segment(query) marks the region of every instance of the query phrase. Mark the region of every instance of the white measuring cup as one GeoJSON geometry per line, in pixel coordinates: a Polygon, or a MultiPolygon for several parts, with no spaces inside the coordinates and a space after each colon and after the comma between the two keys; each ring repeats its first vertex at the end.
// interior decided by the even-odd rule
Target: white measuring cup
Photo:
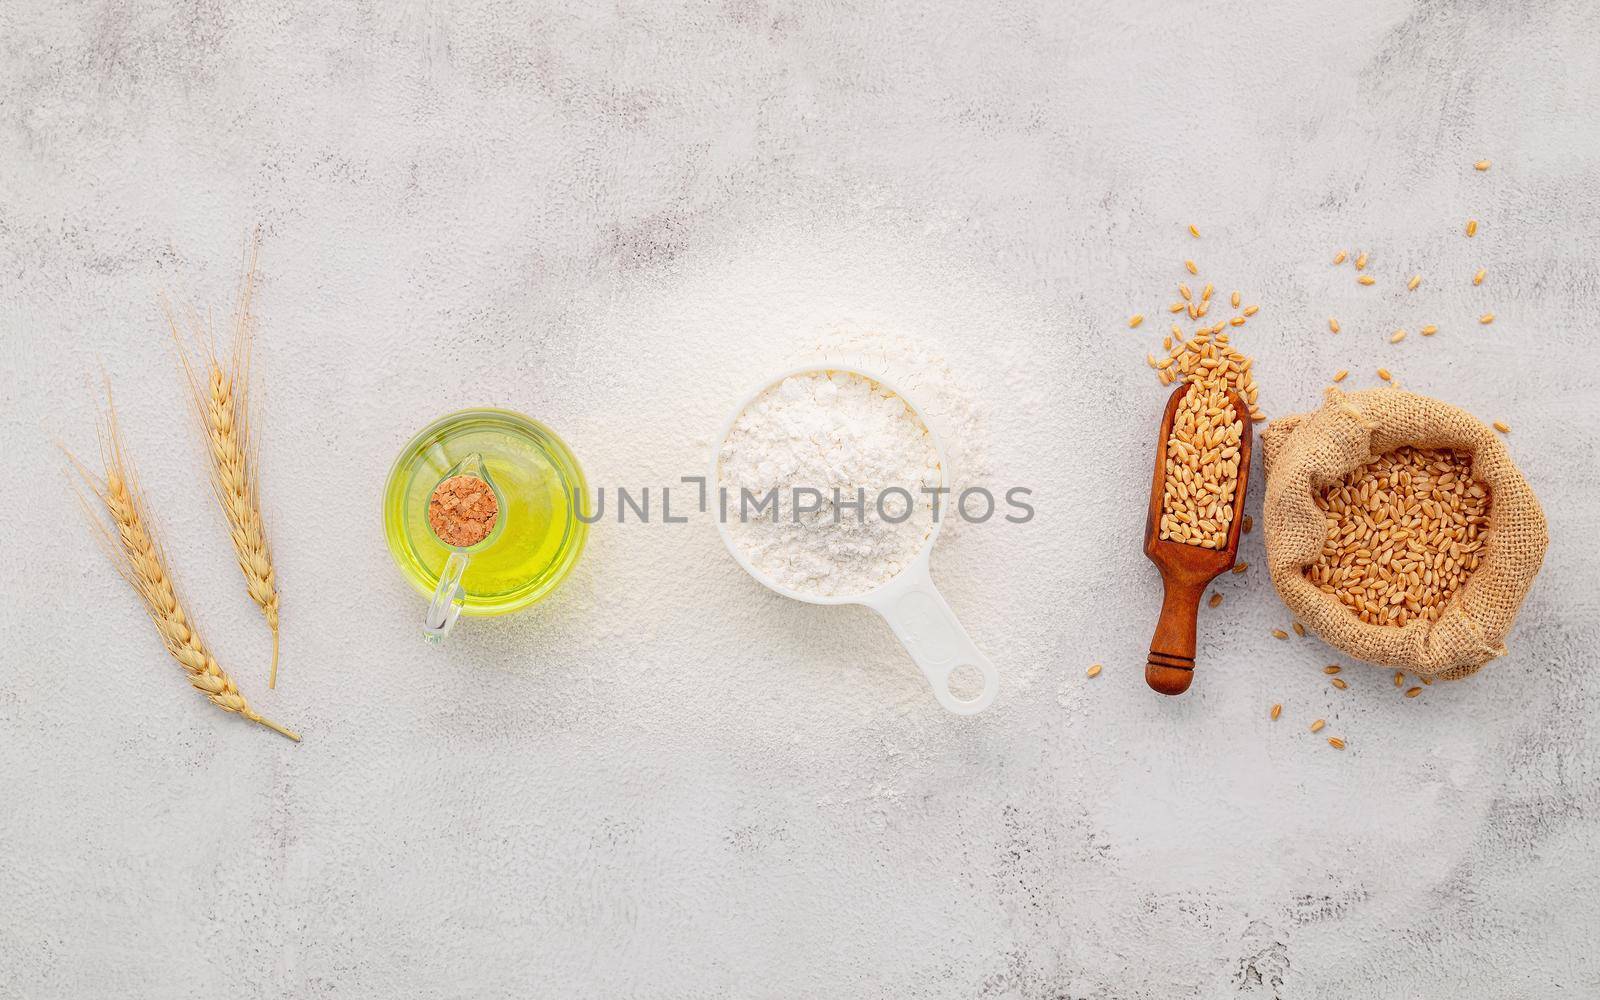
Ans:
{"type": "MultiPolygon", "coordinates": [[[[927,679],[938,701],[950,712],[964,715],[977,714],[991,705],[998,692],[998,673],[991,660],[976,647],[931,579],[930,557],[942,523],[936,519],[916,558],[897,575],[865,593],[835,596],[805,594],[781,585],[756,568],[736,544],[723,517],[713,517],[725,547],[744,570],[769,589],[791,599],[818,605],[860,604],[870,608],[883,617],[927,679]],[[949,689],[953,672],[964,666],[974,669],[982,676],[982,689],[974,698],[962,699],[949,689]]],[[[740,414],[765,391],[796,375],[837,372],[856,375],[874,382],[899,396],[927,430],[939,461],[940,487],[948,487],[948,460],[934,428],[910,396],[876,373],[847,365],[819,363],[788,370],[763,384],[742,398],[724,423],[711,458],[708,482],[714,490],[719,486],[722,447],[740,414]]]]}

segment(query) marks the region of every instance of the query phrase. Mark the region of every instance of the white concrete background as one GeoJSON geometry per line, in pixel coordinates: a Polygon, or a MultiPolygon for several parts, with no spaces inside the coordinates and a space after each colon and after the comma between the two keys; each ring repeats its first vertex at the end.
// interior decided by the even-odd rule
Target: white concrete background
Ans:
{"type": "Polygon", "coordinates": [[[1600,238],[1600,11],[1588,2],[782,4],[124,3],[40,2],[0,7],[0,321],[4,332],[0,724],[0,997],[1540,997],[1596,995],[1600,884],[1597,549],[1600,238]],[[1005,677],[1000,703],[975,720],[947,716],[870,613],[787,604],[739,575],[708,524],[600,526],[578,574],[546,604],[517,617],[469,624],[440,652],[417,637],[422,605],[389,563],[376,506],[387,463],[418,425],[461,404],[500,403],[540,416],[568,437],[596,483],[657,483],[700,470],[712,430],[738,394],[837,322],[896,331],[943,355],[986,407],[978,441],[998,483],[1037,490],[1037,521],[953,532],[936,553],[935,575],[1005,677]],[[1504,658],[1472,680],[1401,699],[1384,671],[1352,666],[1346,693],[1325,684],[1326,646],[1267,635],[1288,620],[1262,573],[1225,579],[1223,609],[1204,615],[1200,679],[1182,700],[1156,698],[1140,678],[1158,585],[1137,544],[1158,390],[1143,363],[1186,255],[1264,308],[1237,339],[1256,358],[1268,414],[1305,410],[1337,367],[1364,386],[1383,362],[1410,387],[1514,425],[1509,444],[1546,506],[1553,545],[1504,658]],[[258,354],[265,506],[283,589],[281,688],[265,690],[267,636],[234,570],[155,301],[161,289],[225,307],[248,226],[264,227],[258,354]],[[188,689],[86,531],[53,442],[90,452],[100,364],[117,388],[126,435],[182,583],[212,644],[262,710],[305,732],[299,746],[216,711],[188,689]],[[1326,263],[1337,247],[1370,250],[1375,288],[1326,263]],[[1341,755],[1305,730],[1320,715],[1351,744],[1341,755]],[[1388,346],[1388,332],[1428,322],[1441,333],[1388,346]]]}

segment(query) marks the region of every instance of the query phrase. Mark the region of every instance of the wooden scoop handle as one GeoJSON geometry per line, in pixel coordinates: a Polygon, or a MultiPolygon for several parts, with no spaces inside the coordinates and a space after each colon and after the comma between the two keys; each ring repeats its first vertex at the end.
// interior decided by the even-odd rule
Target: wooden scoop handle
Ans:
{"type": "Polygon", "coordinates": [[[1162,606],[1150,647],[1146,670],[1147,684],[1157,692],[1177,696],[1187,690],[1192,682],[1195,663],[1198,605],[1206,586],[1205,580],[1199,582],[1176,580],[1163,576],[1164,595],[1162,606]]]}

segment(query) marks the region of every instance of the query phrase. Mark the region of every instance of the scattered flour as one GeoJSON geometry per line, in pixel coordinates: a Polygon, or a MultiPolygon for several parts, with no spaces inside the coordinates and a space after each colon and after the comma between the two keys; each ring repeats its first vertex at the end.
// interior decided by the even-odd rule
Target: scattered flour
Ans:
{"type": "MultiPolygon", "coordinates": [[[[849,373],[820,371],[793,376],[763,392],[738,415],[718,456],[719,484],[728,490],[728,529],[737,546],[757,569],[781,586],[822,597],[863,594],[892,578],[915,559],[933,528],[933,498],[922,490],[940,484],[939,457],[927,428],[900,396],[873,380],[849,373]],[[777,488],[777,510],[740,519],[743,490],[758,498],[777,488]],[[879,511],[879,496],[895,487],[910,493],[910,516],[904,494],[891,491],[879,511]],[[864,512],[852,506],[865,491],[864,512]]],[[[941,500],[941,521],[947,501],[941,500]]]]}

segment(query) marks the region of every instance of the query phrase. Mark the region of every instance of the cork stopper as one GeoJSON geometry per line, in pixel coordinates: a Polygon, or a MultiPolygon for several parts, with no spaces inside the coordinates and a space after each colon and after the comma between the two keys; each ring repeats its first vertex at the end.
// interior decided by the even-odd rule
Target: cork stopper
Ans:
{"type": "Polygon", "coordinates": [[[448,546],[466,549],[484,540],[493,530],[499,511],[498,501],[494,492],[484,480],[472,475],[453,475],[440,482],[429,499],[428,520],[435,535],[448,546]]]}

